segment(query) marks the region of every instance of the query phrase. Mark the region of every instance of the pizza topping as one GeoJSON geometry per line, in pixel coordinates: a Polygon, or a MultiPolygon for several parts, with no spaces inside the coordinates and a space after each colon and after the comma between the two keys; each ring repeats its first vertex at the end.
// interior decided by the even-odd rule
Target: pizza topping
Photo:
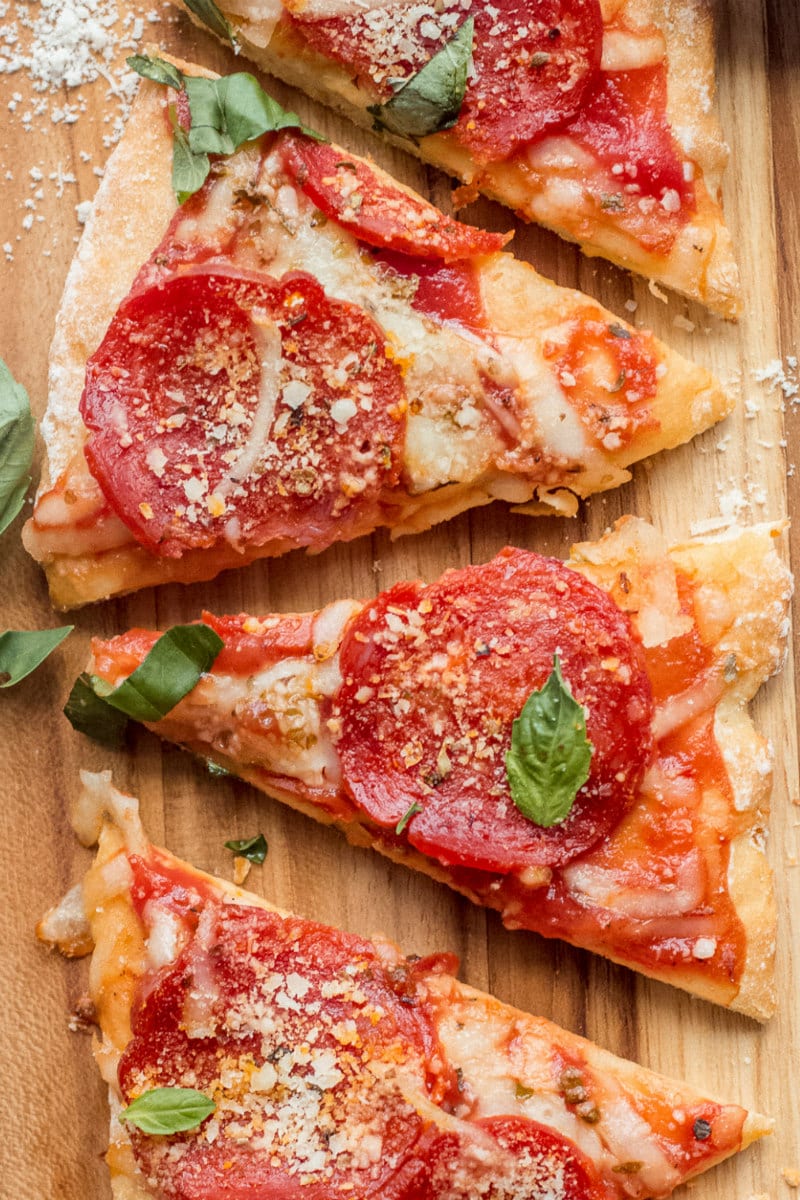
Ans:
{"type": "Polygon", "coordinates": [[[480,162],[502,161],[549,130],[560,127],[579,113],[585,93],[600,68],[603,32],[602,14],[598,0],[543,0],[532,6],[529,0],[496,0],[495,4],[475,6],[474,78],[470,80],[454,136],[480,162]]]}
{"type": "Polygon", "coordinates": [[[215,1111],[215,1103],[203,1093],[193,1088],[173,1087],[160,1087],[143,1092],[119,1114],[119,1120],[132,1124],[146,1134],[164,1136],[194,1129],[215,1111]]]}
{"type": "Polygon", "coordinates": [[[236,272],[206,273],[200,270],[130,295],[117,312],[101,346],[89,362],[81,412],[90,434],[85,451],[90,468],[115,509],[141,543],[155,554],[178,558],[187,550],[226,542],[237,549],[278,540],[286,546],[314,543],[316,549],[356,534],[361,523],[375,524],[381,495],[397,483],[405,423],[405,400],[401,372],[387,357],[385,340],[377,324],[362,308],[329,298],[312,276],[296,271],[279,280],[236,272]],[[298,383],[309,388],[305,401],[298,402],[298,383]],[[287,401],[282,390],[292,383],[287,401]]]}
{"type": "MultiPolygon", "coordinates": [[[[435,966],[430,960],[416,965],[380,957],[372,943],[307,921],[233,903],[205,901],[194,919],[194,931],[175,961],[155,976],[132,1013],[132,1038],[120,1061],[119,1080],[125,1099],[156,1088],[197,1088],[215,1101],[214,1116],[196,1133],[165,1138],[130,1132],[139,1167],[166,1198],[281,1193],[282,1189],[302,1187],[321,1200],[347,1193],[374,1198],[406,1195],[403,1184],[420,1172],[418,1151],[427,1135],[423,1119],[406,1096],[417,1091],[436,1105],[446,1100],[455,1086],[442,1062],[421,978],[435,966]]],[[[175,888],[177,882],[161,875],[159,863],[133,862],[141,898],[149,906],[175,888]]]]}
{"type": "Polygon", "coordinates": [[[447,129],[456,124],[463,101],[472,60],[474,32],[474,17],[469,17],[450,40],[411,78],[398,84],[394,93],[384,104],[367,107],[375,119],[376,130],[385,129],[400,136],[419,138],[447,129]]]}
{"type": "Polygon", "coordinates": [[[531,693],[519,716],[512,724],[511,747],[505,756],[508,782],[515,805],[530,820],[547,829],[568,817],[577,792],[589,777],[592,748],[586,737],[585,711],[574,699],[561,674],[559,656],[555,653],[553,670],[542,688],[531,693]]]}
{"type": "Polygon", "coordinates": [[[453,1133],[440,1135],[426,1155],[430,1174],[418,1188],[410,1193],[409,1200],[472,1200],[477,1196],[492,1200],[597,1200],[608,1195],[589,1159],[569,1140],[538,1122],[521,1117],[495,1116],[474,1121],[474,1128],[490,1136],[489,1149],[483,1144],[475,1145],[453,1133]]]}
{"type": "Polygon", "coordinates": [[[30,469],[34,452],[35,429],[27,392],[14,378],[4,362],[0,358],[0,535],[5,531],[21,509],[30,483],[30,469]]]}
{"type": "Polygon", "coordinates": [[[333,706],[344,778],[354,802],[375,824],[392,831],[408,815],[403,835],[415,847],[447,864],[504,872],[568,862],[614,828],[630,806],[651,752],[652,700],[639,649],[626,618],[601,590],[558,562],[522,551],[506,550],[489,565],[448,572],[435,585],[400,584],[382,594],[349,625],[340,653],[343,684],[333,706]],[[548,830],[528,821],[512,802],[505,765],[513,724],[531,693],[547,681],[556,652],[574,698],[585,710],[587,735],[594,748],[588,782],[579,790],[568,818],[548,830]]]}
{"type": "MultiPolygon", "coordinates": [[[[127,60],[132,69],[142,76],[173,90],[177,102],[169,107],[168,114],[174,136],[172,182],[179,203],[183,203],[203,186],[211,170],[210,155],[230,155],[241,146],[265,133],[288,128],[297,129],[312,139],[320,139],[321,135],[303,125],[297,115],[286,111],[262,89],[257,80],[249,73],[236,73],[226,76],[209,78],[201,75],[187,75],[163,59],[137,55],[127,60]]],[[[196,0],[204,9],[209,0],[196,0]]]]}
{"type": "Polygon", "coordinates": [[[653,335],[602,320],[595,309],[587,308],[562,326],[543,342],[543,353],[586,431],[597,446],[611,453],[627,448],[636,436],[657,426],[651,405],[658,391],[659,367],[653,335]]]}
{"type": "Polygon", "coordinates": [[[290,4],[292,19],[311,46],[369,83],[384,102],[376,111],[379,122],[395,132],[416,137],[445,128],[458,112],[458,120],[452,135],[481,162],[507,159],[516,149],[576,116],[585,90],[600,68],[603,25],[599,0],[541,0],[533,7],[528,0],[497,0],[493,5],[475,5],[456,0],[445,0],[444,5],[370,5],[365,12],[319,16],[316,5],[290,4]],[[468,14],[474,22],[474,49],[463,102],[457,110],[459,67],[472,32],[464,18],[468,14]],[[427,95],[429,75],[433,75],[436,84],[427,95]]]}
{"type": "Polygon", "coordinates": [[[694,184],[686,176],[683,159],[679,153],[667,119],[667,77],[665,64],[660,64],[635,71],[611,72],[602,74],[586,99],[581,112],[570,125],[567,132],[596,156],[618,180],[625,204],[635,203],[638,196],[655,198],[665,213],[677,212],[684,206],[690,209],[694,202],[694,184]]]}
{"type": "MultiPolygon", "coordinates": [[[[379,0],[367,0],[354,11],[352,7],[331,6],[326,0],[284,0],[293,24],[312,48],[341,64],[387,102],[400,85],[407,86],[454,41],[469,15],[472,0],[442,0],[438,4],[383,3],[379,0]]],[[[438,99],[441,111],[449,110],[456,97],[454,84],[458,83],[457,63],[441,62],[438,99]],[[445,82],[451,85],[446,91],[442,86],[445,82]]],[[[468,28],[456,44],[456,57],[471,32],[468,28]]]]}
{"type": "Polygon", "coordinates": [[[198,623],[186,626],[176,626],[161,635],[135,630],[132,638],[138,652],[121,657],[112,653],[100,661],[99,675],[82,674],[74,684],[63,711],[74,729],[102,743],[116,748],[124,743],[128,719],[156,722],[162,719],[194,688],[201,676],[211,668],[223,644],[219,636],[205,624],[198,623]]]}
{"type": "Polygon", "coordinates": [[[363,159],[349,159],[339,147],[288,135],[283,142],[283,160],[288,174],[324,215],[347,228],[360,240],[372,246],[424,258],[458,260],[499,251],[512,235],[495,234],[458,222],[400,185],[363,159]]]}
{"type": "Polygon", "coordinates": [[[442,323],[461,325],[475,331],[485,329],[486,323],[478,275],[475,264],[469,259],[445,262],[435,259],[425,259],[390,251],[384,251],[375,256],[380,268],[390,280],[408,281],[411,306],[417,311],[442,323]]]}
{"type": "Polygon", "coordinates": [[[248,862],[258,865],[263,864],[266,858],[268,847],[263,832],[246,839],[233,840],[225,841],[224,846],[239,857],[245,858],[248,862]]]}
{"type": "Polygon", "coordinates": [[[222,40],[227,40],[235,47],[237,43],[233,28],[221,11],[214,0],[186,0],[186,6],[209,30],[222,40]]]}

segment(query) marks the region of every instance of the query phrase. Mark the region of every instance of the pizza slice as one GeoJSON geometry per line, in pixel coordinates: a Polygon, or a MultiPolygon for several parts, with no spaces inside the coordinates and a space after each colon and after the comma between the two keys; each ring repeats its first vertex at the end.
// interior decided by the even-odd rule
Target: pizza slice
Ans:
{"type": "Polygon", "coordinates": [[[456,199],[469,200],[481,192],[580,244],[585,253],[604,257],[669,286],[730,318],[741,311],[738,273],[721,206],[721,179],[727,159],[714,104],[714,52],[711,10],[704,0],[443,0],[435,5],[381,0],[226,0],[219,5],[182,0],[183,5],[262,67],[360,123],[373,126],[422,159],[461,179],[465,185],[456,199]]]}
{"type": "Polygon", "coordinates": [[[81,887],[39,924],[39,937],[72,953],[93,944],[91,995],[102,1036],[94,1053],[109,1088],[112,1128],[107,1158],[116,1200],[261,1200],[299,1195],[324,1200],[353,1196],[363,1200],[598,1200],[667,1196],[679,1183],[731,1155],[772,1129],[767,1118],[714,1100],[605,1051],[591,1043],[457,981],[453,955],[407,958],[384,938],[371,941],[287,913],[223,880],[202,873],[147,842],[134,800],[113,790],[109,772],[85,778],[76,826],[87,843],[99,838],[99,852],[81,887]]]}
{"type": "Polygon", "coordinates": [[[727,414],[732,404],[713,377],[579,293],[558,287],[500,249],[506,238],[458,223],[363,159],[305,133],[245,74],[220,79],[182,72],[165,60],[146,60],[145,69],[174,82],[172,90],[145,81],[123,138],[111,158],[65,289],[52,348],[44,475],[24,543],[45,568],[55,606],[69,607],[160,582],[206,580],[226,568],[303,546],[314,552],[387,525],[397,534],[421,530],[472,506],[500,498],[534,510],[574,514],[579,498],[625,482],[631,462],[686,441],[727,414]],[[250,139],[230,155],[185,152],[209,177],[180,208],[172,191],[171,170],[194,132],[202,145],[232,145],[233,126],[250,139]],[[275,131],[253,139],[265,122],[275,131]]]}
{"type": "MultiPolygon", "coordinates": [[[[775,908],[763,841],[771,778],[771,750],[746,714],[746,704],[784,658],[791,579],[773,547],[777,527],[763,526],[668,548],[652,526],[629,518],[598,542],[576,545],[567,563],[522,550],[506,549],[490,563],[447,572],[434,584],[398,583],[370,602],[339,601],[315,614],[202,618],[222,640],[215,662],[154,711],[129,710],[158,733],[322,822],[336,824],[355,845],[368,846],[450,885],[474,901],[497,910],[506,926],[557,937],[760,1020],[772,1015],[775,908]]],[[[106,641],[95,638],[87,682],[119,708],[127,691],[156,703],[169,669],[158,668],[158,633],[138,629],[106,641]]]]}

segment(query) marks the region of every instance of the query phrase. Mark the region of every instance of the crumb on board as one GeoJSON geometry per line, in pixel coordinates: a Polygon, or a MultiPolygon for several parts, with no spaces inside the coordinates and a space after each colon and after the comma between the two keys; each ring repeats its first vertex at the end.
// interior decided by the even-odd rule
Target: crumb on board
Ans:
{"type": "Polygon", "coordinates": [[[233,863],[234,869],[234,882],[237,886],[241,886],[246,880],[250,872],[252,864],[248,859],[242,856],[236,856],[233,863]]]}
{"type": "Polygon", "coordinates": [[[784,1168],[781,1172],[781,1176],[788,1186],[792,1188],[800,1188],[800,1169],[796,1168],[784,1168]]]}

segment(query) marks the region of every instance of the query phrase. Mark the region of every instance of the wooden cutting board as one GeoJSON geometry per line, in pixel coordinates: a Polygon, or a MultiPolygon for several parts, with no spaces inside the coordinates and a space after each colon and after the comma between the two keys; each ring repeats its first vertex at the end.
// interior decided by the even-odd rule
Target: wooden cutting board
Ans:
{"type": "MultiPolygon", "coordinates": [[[[34,921],[84,870],[89,856],[76,845],[64,815],[81,767],[112,768],[117,784],[140,795],[150,836],[205,869],[231,875],[231,860],[223,841],[263,830],[270,846],[266,864],[252,872],[247,886],[300,913],[365,934],[381,930],[413,952],[450,948],[461,954],[463,978],[653,1067],[776,1116],[776,1136],[689,1186],[696,1200],[791,1200],[782,1172],[800,1168],[800,979],[791,923],[800,921],[800,824],[792,661],[753,704],[756,721],[777,745],[771,845],[779,905],[779,1013],[766,1029],[561,944],[503,930],[498,920],[429,881],[381,859],[234,782],[213,779],[186,756],[141,733],[129,754],[107,752],[74,733],[60,712],[71,683],[85,661],[89,635],[192,619],[204,604],[216,611],[309,609],[343,595],[366,596],[404,576],[436,577],[445,567],[483,561],[508,542],[564,556],[573,540],[596,536],[621,513],[634,512],[682,539],[695,524],[738,515],[745,521],[780,518],[800,505],[795,459],[798,423],[792,404],[754,375],[800,351],[800,205],[800,13],[795,0],[718,0],[719,86],[723,124],[732,148],[725,201],[742,268],[746,316],[733,327],[673,298],[664,304],[640,282],[532,227],[519,228],[514,249],[562,284],[581,287],[624,316],[626,300],[638,301],[634,319],[718,372],[742,401],[734,417],[693,444],[640,467],[629,486],[591,502],[577,521],[513,517],[500,505],[469,514],[431,533],[392,544],[384,534],[307,559],[298,554],[196,587],[169,586],[77,613],[73,637],[38,673],[0,698],[0,878],[3,884],[1,997],[0,1195],[16,1200],[103,1200],[110,1194],[104,1166],[107,1109],[86,1036],[68,1031],[67,1014],[86,986],[86,966],[50,957],[33,939],[34,921]]],[[[92,197],[113,125],[102,118],[118,108],[104,81],[48,99],[49,112],[26,120],[40,98],[24,71],[0,80],[0,246],[0,353],[29,390],[36,413],[44,409],[47,353],[56,308],[78,231],[74,205],[92,197]],[[51,117],[64,102],[84,109],[73,124],[51,117]]],[[[0,627],[30,628],[64,623],[50,610],[43,577],[19,545],[20,518],[0,544],[0,627]]],[[[273,93],[323,130],[375,159],[444,206],[450,201],[448,181],[276,85],[273,93]]],[[[232,58],[182,20],[159,8],[151,40],[220,69],[232,69],[232,58]]],[[[497,229],[509,226],[509,214],[483,202],[467,214],[497,229]]],[[[800,563],[800,531],[785,537],[783,549],[800,563]]]]}

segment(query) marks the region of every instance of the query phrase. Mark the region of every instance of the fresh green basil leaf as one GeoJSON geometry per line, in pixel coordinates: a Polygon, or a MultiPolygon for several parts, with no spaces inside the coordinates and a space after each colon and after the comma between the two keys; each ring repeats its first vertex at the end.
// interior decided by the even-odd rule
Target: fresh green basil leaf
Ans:
{"type": "Polygon", "coordinates": [[[26,631],[7,630],[0,635],[0,688],[12,687],[31,674],[72,631],[74,626],[53,629],[26,631]]]}
{"type": "Polygon", "coordinates": [[[423,806],[415,800],[409,807],[397,823],[394,833],[398,836],[402,834],[413,816],[423,811],[423,806]]]}
{"type": "Polygon", "coordinates": [[[21,510],[30,482],[30,471],[33,454],[35,431],[28,396],[24,387],[16,381],[4,362],[0,358],[0,535],[4,532],[21,510]]]}
{"type": "Polygon", "coordinates": [[[105,703],[95,692],[92,686],[91,677],[84,672],[75,682],[63,711],[75,730],[110,748],[119,749],[124,745],[128,726],[128,718],[121,712],[105,703]]]}
{"type": "MultiPolygon", "coordinates": [[[[129,65],[142,76],[170,87],[185,91],[189,103],[191,123],[188,133],[179,125],[174,110],[170,115],[174,134],[173,149],[172,182],[179,203],[183,203],[203,185],[210,171],[209,154],[230,155],[242,145],[266,133],[290,128],[318,141],[325,141],[321,134],[303,125],[296,113],[288,112],[263,90],[254,76],[243,72],[217,78],[186,75],[161,59],[136,55],[127,60],[129,65]]],[[[206,8],[208,0],[197,0],[198,7],[206,8]]]]}
{"type": "Polygon", "coordinates": [[[451,40],[414,75],[399,87],[393,96],[383,104],[368,107],[368,111],[374,118],[376,130],[385,130],[403,137],[420,138],[452,127],[456,123],[464,98],[474,39],[474,17],[469,17],[460,27],[451,40]]]}
{"type": "Polygon", "coordinates": [[[268,845],[262,832],[248,839],[225,841],[224,846],[235,854],[257,865],[263,864],[267,855],[268,845]]]}
{"type": "Polygon", "coordinates": [[[547,828],[559,823],[569,815],[577,793],[589,777],[592,747],[587,737],[584,709],[574,698],[561,673],[559,657],[555,654],[553,670],[542,689],[532,693],[512,727],[511,747],[506,756],[507,777],[514,803],[524,816],[536,824],[547,828]]]}
{"type": "Polygon", "coordinates": [[[172,185],[179,204],[183,204],[186,200],[202,187],[206,180],[210,171],[210,161],[207,155],[203,153],[197,154],[192,151],[188,136],[175,119],[173,125],[173,134],[172,185]]]}
{"type": "Polygon", "coordinates": [[[215,1109],[215,1103],[202,1092],[192,1088],[172,1087],[158,1087],[143,1093],[119,1114],[119,1119],[134,1125],[148,1135],[167,1136],[175,1133],[189,1131],[199,1126],[215,1109]]]}
{"type": "Polygon", "coordinates": [[[231,777],[232,772],[226,768],[212,760],[206,760],[206,767],[209,774],[213,777],[231,777]]]}
{"type": "Polygon", "coordinates": [[[238,43],[233,28],[213,0],[184,0],[187,8],[213,33],[221,39],[229,41],[236,48],[238,43]]]}
{"type": "Polygon", "coordinates": [[[139,75],[152,81],[172,88],[177,91],[181,90],[183,86],[183,76],[181,71],[172,64],[160,58],[141,55],[134,55],[127,58],[127,65],[139,75]]]}
{"type": "Polygon", "coordinates": [[[201,623],[173,627],[165,632],[153,646],[140,666],[116,688],[95,677],[91,681],[95,693],[108,704],[136,720],[154,722],[161,720],[193,689],[203,674],[209,670],[223,646],[223,642],[219,635],[207,625],[201,623]]]}
{"type": "Polygon", "coordinates": [[[303,125],[297,115],[286,111],[271,97],[265,93],[256,79],[248,73],[236,73],[216,79],[194,76],[184,76],[184,82],[191,113],[191,128],[189,134],[189,145],[194,153],[231,154],[243,144],[265,133],[291,127],[317,140],[323,140],[319,134],[303,125]]]}

